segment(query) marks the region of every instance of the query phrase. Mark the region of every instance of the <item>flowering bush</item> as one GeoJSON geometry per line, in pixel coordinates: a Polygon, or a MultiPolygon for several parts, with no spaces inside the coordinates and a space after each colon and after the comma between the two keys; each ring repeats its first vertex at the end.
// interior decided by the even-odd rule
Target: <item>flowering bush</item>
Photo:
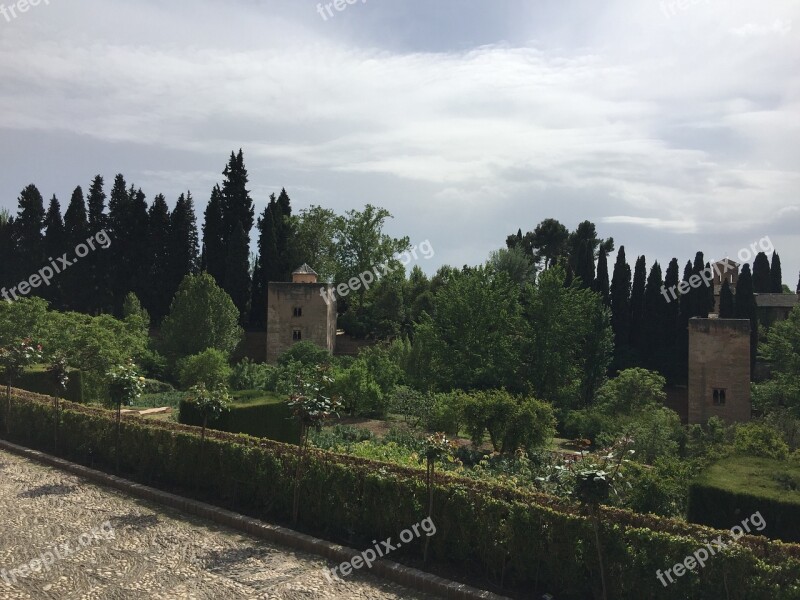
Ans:
{"type": "Polygon", "coordinates": [[[34,343],[28,338],[22,340],[12,343],[4,347],[0,348],[0,362],[9,385],[23,374],[25,368],[42,360],[42,346],[34,343]]]}
{"type": "Polygon", "coordinates": [[[118,406],[130,406],[142,393],[145,382],[145,378],[138,375],[136,368],[132,361],[128,361],[126,364],[118,365],[110,370],[107,374],[109,385],[110,398],[113,405],[118,406]]]}

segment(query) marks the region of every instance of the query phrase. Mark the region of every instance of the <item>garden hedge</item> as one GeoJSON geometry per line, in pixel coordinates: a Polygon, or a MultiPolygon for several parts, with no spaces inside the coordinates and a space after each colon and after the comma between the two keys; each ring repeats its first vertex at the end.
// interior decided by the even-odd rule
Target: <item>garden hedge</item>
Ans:
{"type": "Polygon", "coordinates": [[[689,489],[688,518],[691,522],[723,528],[738,524],[745,518],[757,512],[761,514],[766,524],[763,534],[773,538],[777,537],[788,542],[800,542],[800,492],[791,490],[779,491],[778,481],[782,476],[791,481],[795,486],[799,480],[800,466],[793,466],[789,463],[775,460],[734,457],[714,465],[696,481],[691,484],[689,489]],[[763,480],[757,483],[743,477],[731,479],[718,477],[719,471],[732,471],[734,466],[727,468],[728,461],[736,461],[739,467],[758,469],[760,478],[773,480],[774,488],[765,486],[763,480]]]}
{"type": "MultiPolygon", "coordinates": [[[[529,598],[548,591],[561,600],[600,598],[600,577],[592,523],[575,504],[556,498],[443,474],[436,475],[433,520],[438,530],[430,540],[431,568],[464,575],[496,591],[515,588],[529,598]]],[[[800,596],[800,546],[747,536],[716,556],[697,574],[687,574],[666,588],[657,580],[655,571],[668,569],[721,533],[705,527],[605,507],[600,510],[600,539],[610,600],[698,598],[702,599],[797,600],[800,596]]],[[[202,447],[198,428],[131,417],[123,417],[120,462],[122,475],[143,483],[175,491],[274,522],[288,522],[291,513],[293,477],[297,458],[296,446],[210,430],[202,447]]],[[[300,529],[362,549],[391,536],[395,542],[400,531],[425,518],[427,502],[423,470],[311,450],[301,483],[300,529]]],[[[58,452],[72,461],[108,469],[115,461],[113,412],[64,402],[58,452]]],[[[16,392],[10,417],[10,441],[43,450],[52,450],[53,410],[50,399],[16,392]]],[[[392,558],[418,563],[423,541],[418,540],[392,553],[392,558]]]]}
{"type": "MultiPolygon", "coordinates": [[[[50,395],[54,393],[54,384],[51,376],[42,366],[37,366],[26,369],[22,376],[14,383],[15,387],[31,392],[41,394],[50,395]]],[[[65,399],[78,403],[84,402],[83,375],[81,371],[71,370],[69,373],[69,379],[66,390],[64,395],[65,399]]],[[[4,377],[0,376],[0,383],[4,388],[7,383],[4,377]]]]}
{"type": "MultiPolygon", "coordinates": [[[[299,425],[293,419],[289,408],[285,402],[267,401],[263,403],[239,405],[233,403],[228,411],[224,412],[216,418],[210,419],[207,427],[231,433],[240,433],[287,443],[298,443],[300,436],[299,425]]],[[[198,426],[202,425],[202,418],[193,403],[182,400],[179,406],[179,421],[184,424],[198,426]]]]}

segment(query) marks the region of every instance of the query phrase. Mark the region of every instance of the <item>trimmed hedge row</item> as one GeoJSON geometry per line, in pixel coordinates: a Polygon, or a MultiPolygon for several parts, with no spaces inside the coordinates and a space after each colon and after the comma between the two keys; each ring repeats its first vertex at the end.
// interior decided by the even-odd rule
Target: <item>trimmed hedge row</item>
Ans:
{"type": "MultiPolygon", "coordinates": [[[[300,434],[299,426],[292,418],[291,411],[284,402],[274,402],[270,403],[240,405],[232,404],[230,410],[213,419],[209,419],[208,428],[234,433],[240,433],[287,443],[299,444],[300,434]]],[[[202,418],[195,405],[182,399],[179,406],[179,421],[183,424],[198,426],[202,425],[202,418]]]]}
{"type": "Polygon", "coordinates": [[[759,511],[766,523],[763,534],[772,537],[776,537],[789,542],[800,542],[800,505],[795,502],[778,500],[751,493],[728,490],[701,480],[692,483],[689,488],[688,517],[690,521],[718,528],[727,528],[740,523],[745,518],[759,511]]]}
{"type": "MultiPolygon", "coordinates": [[[[31,392],[46,395],[50,395],[55,392],[54,385],[50,375],[40,367],[33,367],[25,370],[22,376],[18,380],[14,382],[15,387],[31,392]]],[[[68,400],[73,402],[80,403],[84,402],[83,376],[81,371],[73,370],[69,372],[69,379],[64,397],[68,400]]],[[[4,376],[0,376],[0,383],[4,388],[7,383],[4,376]]]]}
{"type": "MultiPolygon", "coordinates": [[[[600,578],[592,524],[573,506],[556,499],[446,476],[436,481],[433,520],[438,530],[431,539],[430,552],[433,563],[484,579],[492,584],[524,590],[526,596],[549,591],[566,600],[600,597],[600,578]]],[[[709,529],[608,508],[602,511],[600,533],[609,599],[727,598],[764,600],[800,598],[800,547],[747,536],[713,558],[697,575],[687,574],[666,588],[656,579],[656,571],[670,568],[720,533],[709,529]],[[635,523],[651,523],[665,531],[655,531],[635,523]]],[[[271,521],[288,522],[291,513],[293,477],[297,458],[295,446],[211,431],[202,447],[196,427],[162,425],[133,417],[123,419],[120,463],[123,474],[141,482],[170,489],[195,490],[203,499],[271,521]]],[[[311,452],[303,475],[300,517],[302,529],[358,547],[372,546],[371,540],[396,539],[399,532],[425,517],[426,497],[423,472],[324,452],[311,452]]],[[[113,412],[65,403],[59,445],[60,453],[75,461],[108,468],[115,463],[113,412]]],[[[53,412],[51,403],[28,394],[12,403],[10,440],[47,451],[52,448],[53,412]]],[[[392,554],[417,560],[422,551],[420,539],[392,554]]]]}

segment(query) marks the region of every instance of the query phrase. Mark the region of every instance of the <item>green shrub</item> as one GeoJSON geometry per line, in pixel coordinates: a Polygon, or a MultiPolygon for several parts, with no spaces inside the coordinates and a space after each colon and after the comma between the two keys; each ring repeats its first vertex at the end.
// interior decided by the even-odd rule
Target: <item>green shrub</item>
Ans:
{"type": "Polygon", "coordinates": [[[466,398],[463,392],[457,391],[446,393],[439,393],[429,396],[427,413],[426,418],[426,427],[429,431],[442,432],[452,436],[458,435],[461,425],[464,420],[464,414],[466,398]]]}
{"type": "Polygon", "coordinates": [[[214,348],[207,348],[203,352],[181,359],[178,363],[179,382],[184,390],[201,383],[209,388],[228,383],[231,373],[227,355],[223,352],[214,348]]]}
{"type": "MultiPolygon", "coordinates": [[[[290,410],[282,399],[274,396],[263,397],[263,392],[255,391],[249,394],[234,394],[235,400],[228,411],[213,419],[209,419],[208,428],[233,433],[240,433],[287,443],[299,443],[299,425],[292,419],[290,410]]],[[[198,426],[202,424],[202,419],[192,403],[182,399],[179,406],[179,423],[198,426]]]]}
{"type": "Polygon", "coordinates": [[[555,418],[551,405],[539,401],[532,398],[518,398],[503,390],[474,392],[465,396],[464,403],[464,415],[467,428],[474,445],[479,447],[487,430],[494,450],[509,454],[521,448],[529,452],[548,443],[555,433],[555,418]]]}
{"type": "Polygon", "coordinates": [[[729,528],[739,523],[746,517],[759,511],[767,522],[763,535],[800,543],[800,490],[791,490],[791,481],[800,481],[800,467],[789,462],[763,458],[748,458],[735,456],[720,461],[708,468],[689,488],[688,520],[719,528],[729,528]]]}
{"type": "MultiPolygon", "coordinates": [[[[55,393],[56,387],[51,375],[46,371],[46,367],[39,365],[26,368],[24,372],[18,379],[14,381],[14,387],[35,393],[47,395],[51,395],[55,393]]],[[[64,396],[65,399],[73,402],[82,403],[89,400],[84,398],[85,375],[81,371],[73,370],[69,370],[69,378],[64,396]]],[[[6,382],[4,377],[0,376],[0,385],[5,386],[6,382]]]]}
{"type": "Polygon", "coordinates": [[[327,350],[309,341],[303,341],[293,344],[292,347],[280,355],[277,360],[277,364],[282,367],[294,362],[311,367],[331,362],[331,355],[327,350]]]}
{"type": "Polygon", "coordinates": [[[335,380],[335,391],[342,399],[343,405],[347,413],[355,416],[376,417],[384,417],[387,413],[388,405],[379,385],[363,362],[357,360],[347,369],[337,369],[335,380]]]}
{"type": "MultiPolygon", "coordinates": [[[[438,531],[430,540],[431,567],[472,577],[481,576],[486,584],[501,591],[510,587],[530,595],[548,590],[561,600],[580,600],[597,596],[599,573],[593,523],[572,503],[499,485],[476,482],[440,472],[434,483],[435,502],[432,517],[438,531]]],[[[689,575],[664,588],[654,574],[679,562],[720,533],[675,521],[601,506],[597,534],[603,553],[609,598],[623,600],[687,598],[717,600],[724,589],[735,600],[796,600],[800,594],[800,548],[747,538],[716,554],[698,576],[689,575]]],[[[207,501],[274,522],[290,519],[297,452],[290,445],[209,431],[202,452],[206,460],[198,460],[201,450],[199,429],[123,417],[121,471],[127,478],[188,495],[196,494],[207,501]]],[[[424,517],[428,506],[423,470],[311,450],[301,480],[299,524],[305,531],[358,547],[393,536],[424,517]]],[[[114,465],[113,413],[65,402],[59,447],[68,459],[106,469],[114,465]]],[[[53,416],[52,403],[31,398],[12,402],[10,440],[47,451],[52,447],[53,416]]],[[[409,543],[396,551],[396,557],[411,561],[420,560],[420,543],[409,543]]],[[[740,523],[749,512],[724,525],[740,523]]],[[[388,444],[373,451],[390,453],[388,444]]]]}
{"type": "Polygon", "coordinates": [[[787,460],[789,453],[789,449],[780,432],[764,423],[757,422],[745,423],[735,426],[734,445],[736,453],[745,456],[780,459],[778,460],[787,460]]]}
{"type": "Polygon", "coordinates": [[[234,366],[230,378],[230,385],[233,390],[251,390],[256,389],[266,391],[276,391],[277,378],[277,369],[273,366],[263,363],[257,363],[247,358],[245,358],[234,366]]]}

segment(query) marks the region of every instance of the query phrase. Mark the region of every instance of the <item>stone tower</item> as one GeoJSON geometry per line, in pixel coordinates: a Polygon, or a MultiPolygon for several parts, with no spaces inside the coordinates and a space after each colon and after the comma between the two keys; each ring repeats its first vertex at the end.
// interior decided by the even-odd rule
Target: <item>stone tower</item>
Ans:
{"type": "Polygon", "coordinates": [[[294,344],[301,341],[310,341],[332,353],[335,348],[337,316],[337,305],[332,284],[319,284],[317,273],[305,263],[292,273],[292,282],[268,282],[267,335],[267,362],[274,363],[279,356],[294,344]]]}
{"type": "Polygon", "coordinates": [[[689,370],[688,393],[688,424],[705,424],[710,417],[717,416],[729,424],[749,421],[751,416],[750,369],[750,321],[746,319],[708,319],[692,318],[689,322],[689,370]]]}

